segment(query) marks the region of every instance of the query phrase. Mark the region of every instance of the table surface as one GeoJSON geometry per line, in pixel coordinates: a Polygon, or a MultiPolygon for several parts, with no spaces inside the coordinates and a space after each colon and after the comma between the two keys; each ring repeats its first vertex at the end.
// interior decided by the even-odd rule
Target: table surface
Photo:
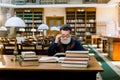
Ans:
{"type": "MultiPolygon", "coordinates": [[[[38,66],[20,66],[20,64],[16,61],[11,61],[11,59],[15,56],[11,55],[3,55],[1,60],[0,69],[1,70],[39,70],[44,71],[42,70],[51,71],[49,70],[56,71],[60,71],[58,70],[62,71],[66,71],[66,70],[70,71],[74,71],[87,72],[91,71],[95,72],[93,71],[98,72],[102,72],[103,70],[103,69],[98,62],[94,56],[90,56],[90,59],[89,64],[87,68],[69,68],[63,67],[62,68],[61,63],[40,63],[40,61],[38,66]]],[[[37,56],[40,58],[42,55],[37,56]]]]}

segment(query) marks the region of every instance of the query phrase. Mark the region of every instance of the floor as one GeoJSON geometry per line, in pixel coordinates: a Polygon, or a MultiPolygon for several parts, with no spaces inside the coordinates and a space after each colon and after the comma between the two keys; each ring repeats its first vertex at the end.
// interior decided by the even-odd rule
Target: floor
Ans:
{"type": "MultiPolygon", "coordinates": [[[[102,50],[102,45],[100,45],[100,49],[99,47],[98,49],[96,45],[89,45],[92,46],[94,49],[98,54],[102,59],[103,57],[104,62],[105,60],[109,66],[120,76],[120,61],[113,61],[108,57],[108,53],[103,53],[102,50]]],[[[102,79],[99,73],[97,75],[97,80],[102,80],[102,79]]]]}

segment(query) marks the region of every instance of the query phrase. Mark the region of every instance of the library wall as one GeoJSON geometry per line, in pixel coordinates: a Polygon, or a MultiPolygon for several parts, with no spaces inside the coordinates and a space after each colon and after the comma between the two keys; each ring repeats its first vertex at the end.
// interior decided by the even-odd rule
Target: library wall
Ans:
{"type": "Polygon", "coordinates": [[[112,36],[117,35],[117,30],[116,32],[118,23],[117,21],[118,21],[117,15],[118,17],[117,10],[115,7],[98,7],[96,12],[96,16],[97,28],[97,34],[102,35],[111,35],[112,36]]]}
{"type": "MultiPolygon", "coordinates": [[[[7,8],[0,8],[0,27],[3,26],[4,26],[5,22],[7,19],[7,13],[10,13],[11,15],[9,18],[13,16],[14,14],[13,15],[14,11],[14,10],[10,8],[11,9],[7,8]]],[[[5,37],[9,35],[12,35],[13,33],[13,29],[11,27],[9,31],[9,29],[6,31],[0,31],[0,37],[5,37]]]]}
{"type": "MultiPolygon", "coordinates": [[[[56,17],[57,16],[64,17],[64,21],[66,20],[65,15],[65,8],[57,8],[53,7],[55,8],[44,8],[44,19],[43,19],[46,24],[47,19],[46,21],[46,17],[56,17]]],[[[46,36],[46,31],[45,34],[46,36]]],[[[66,22],[64,22],[64,23],[65,23],[66,22]]]]}
{"type": "Polygon", "coordinates": [[[64,24],[66,22],[66,18],[65,17],[66,13],[65,12],[65,8],[44,8],[44,22],[46,22],[46,17],[53,17],[57,16],[64,17],[64,24]]]}

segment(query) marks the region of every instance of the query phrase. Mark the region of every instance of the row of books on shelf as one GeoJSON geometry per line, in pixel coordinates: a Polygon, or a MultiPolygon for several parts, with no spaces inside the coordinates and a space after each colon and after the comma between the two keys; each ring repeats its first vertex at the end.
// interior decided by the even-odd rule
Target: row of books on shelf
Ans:
{"type": "MultiPolygon", "coordinates": [[[[78,22],[85,23],[85,19],[78,19],[74,20],[74,17],[68,17],[66,21],[67,22],[78,22]]],[[[97,21],[95,20],[91,20],[93,19],[89,20],[86,20],[86,22],[93,23],[97,21]]]]}
{"type": "MultiPolygon", "coordinates": [[[[27,23],[32,23],[33,22],[32,18],[31,20],[24,20],[26,24],[27,23]]],[[[38,20],[34,20],[34,24],[35,22],[40,23],[42,22],[42,18],[40,21],[40,19],[38,20]]],[[[39,17],[38,16],[38,18],[39,18],[39,17]]]]}
{"type": "Polygon", "coordinates": [[[77,31],[86,31],[86,29],[84,28],[77,28],[77,31]]]}

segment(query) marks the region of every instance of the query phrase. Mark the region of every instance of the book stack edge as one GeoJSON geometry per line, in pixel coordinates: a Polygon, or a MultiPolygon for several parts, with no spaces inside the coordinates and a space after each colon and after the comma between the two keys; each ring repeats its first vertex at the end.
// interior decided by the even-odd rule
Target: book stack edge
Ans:
{"type": "Polygon", "coordinates": [[[61,60],[59,58],[60,63],[61,62],[61,66],[66,67],[78,67],[81,68],[79,67],[87,68],[89,63],[90,58],[89,53],[90,52],[85,52],[84,54],[84,50],[82,54],[82,52],[80,53],[76,52],[78,53],[74,53],[74,50],[71,54],[71,51],[70,53],[68,52],[66,53],[66,57],[65,58],[61,58],[61,60]]]}
{"type": "Polygon", "coordinates": [[[36,52],[22,52],[19,58],[19,64],[22,66],[35,66],[39,65],[38,58],[38,56],[34,53],[36,52]]]}

